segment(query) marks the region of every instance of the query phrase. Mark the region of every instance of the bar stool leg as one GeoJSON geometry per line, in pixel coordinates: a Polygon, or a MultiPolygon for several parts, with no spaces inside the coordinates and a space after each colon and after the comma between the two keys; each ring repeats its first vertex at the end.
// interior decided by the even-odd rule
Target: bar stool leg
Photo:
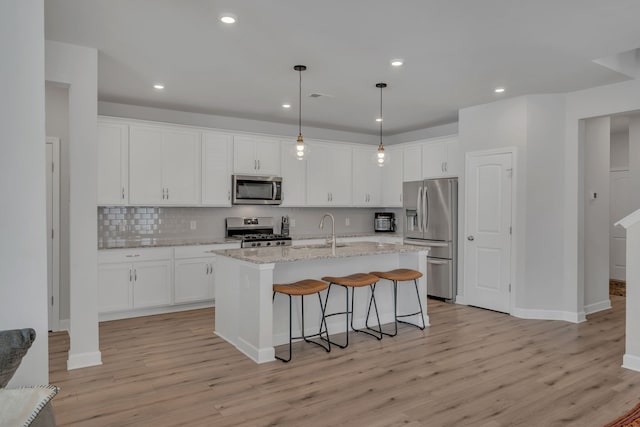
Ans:
{"type": "Polygon", "coordinates": [[[383,338],[382,331],[380,323],[379,314],[375,297],[375,287],[376,283],[369,285],[372,292],[371,295],[369,307],[365,321],[365,329],[356,329],[353,325],[353,316],[354,296],[355,288],[352,288],[352,310],[351,325],[352,329],[356,332],[361,332],[369,335],[374,337],[378,340],[381,340],[383,338]],[[373,301],[373,305],[375,310],[378,324],[378,330],[369,327],[368,324],[369,317],[371,305],[371,301],[373,301]],[[377,332],[375,334],[371,332],[377,332]]]}
{"type": "MultiPolygon", "coordinates": [[[[307,338],[305,334],[304,321],[304,295],[301,295],[301,301],[302,299],[301,306],[302,315],[301,322],[302,327],[301,336],[305,342],[314,344],[323,348],[325,351],[330,352],[330,341],[326,347],[322,344],[311,340],[307,338]]],[[[322,324],[325,323],[325,331],[328,338],[328,329],[326,329],[326,321],[324,317],[324,310],[322,306],[322,302],[319,292],[318,294],[320,303],[320,307],[322,312],[322,318],[319,333],[317,334],[322,340],[322,324]]],[[[315,334],[311,336],[316,336],[315,334]]]]}
{"type": "Polygon", "coordinates": [[[417,300],[419,304],[419,312],[411,313],[412,314],[399,315],[401,316],[396,315],[396,318],[397,322],[398,322],[414,326],[420,329],[420,330],[424,330],[426,326],[424,318],[423,310],[422,309],[422,305],[420,301],[419,290],[418,291],[417,279],[414,279],[414,285],[417,297],[417,300]],[[422,326],[408,322],[400,320],[397,319],[399,318],[412,316],[417,314],[419,313],[420,314],[422,322],[422,326]]]}
{"type": "Polygon", "coordinates": [[[321,339],[328,342],[329,345],[334,345],[342,349],[346,348],[349,344],[349,310],[348,312],[349,304],[349,295],[348,288],[345,286],[331,282],[327,291],[327,295],[325,300],[323,312],[323,316],[325,319],[325,326],[327,329],[327,339],[320,336],[321,339]],[[326,322],[326,317],[330,317],[335,315],[345,315],[345,325],[346,339],[344,344],[340,344],[336,342],[329,339],[328,328],[326,322]],[[345,289],[346,295],[346,301],[345,312],[338,312],[334,313],[326,314],[326,309],[328,302],[331,290],[334,285],[339,286],[345,289]]]}
{"type": "MultiPolygon", "coordinates": [[[[288,295],[289,299],[289,355],[288,359],[285,359],[276,355],[274,355],[276,359],[283,361],[283,362],[287,363],[291,360],[292,354],[292,302],[291,295],[288,295]]],[[[275,293],[274,291],[273,300],[275,297],[275,293]]]]}
{"type": "MultiPolygon", "coordinates": [[[[380,328],[380,333],[389,337],[393,337],[397,335],[397,321],[398,323],[397,316],[397,282],[392,280],[393,286],[393,297],[394,319],[394,333],[390,333],[382,331],[381,325],[380,328]]],[[[374,301],[372,297],[369,302],[369,306],[367,314],[367,321],[369,317],[369,312],[371,308],[372,303],[374,301]]],[[[376,284],[373,284],[374,288],[375,288],[376,284]]]]}

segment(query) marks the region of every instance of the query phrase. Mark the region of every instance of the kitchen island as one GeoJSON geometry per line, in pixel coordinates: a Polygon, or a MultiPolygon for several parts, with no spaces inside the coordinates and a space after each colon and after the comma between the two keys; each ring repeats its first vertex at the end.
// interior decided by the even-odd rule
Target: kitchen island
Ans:
{"type": "MultiPolygon", "coordinates": [[[[215,333],[233,345],[257,363],[274,361],[274,346],[288,343],[288,299],[279,295],[272,301],[272,287],[274,283],[288,283],[304,279],[319,279],[324,276],[341,276],[360,272],[383,271],[399,268],[415,269],[423,273],[423,277],[418,281],[420,300],[425,317],[425,324],[429,324],[426,303],[426,273],[428,248],[415,246],[372,242],[338,243],[334,251],[328,245],[319,245],[220,250],[216,251],[215,268],[215,333]]],[[[376,289],[376,298],[381,324],[393,322],[393,297],[391,282],[381,280],[376,289]]],[[[316,298],[307,298],[305,304],[305,328],[307,334],[317,333],[320,323],[320,311],[316,298]]],[[[398,287],[398,313],[417,311],[415,292],[413,285],[398,287]]],[[[364,326],[367,306],[370,294],[369,288],[356,289],[356,300],[354,324],[357,328],[364,326]]],[[[345,298],[343,289],[333,289],[327,307],[327,312],[344,311],[345,298]]],[[[345,332],[344,316],[334,316],[328,322],[329,334],[345,332]]],[[[301,298],[294,298],[293,336],[300,335],[299,306],[301,298]]],[[[404,319],[418,324],[418,316],[404,319]]]]}

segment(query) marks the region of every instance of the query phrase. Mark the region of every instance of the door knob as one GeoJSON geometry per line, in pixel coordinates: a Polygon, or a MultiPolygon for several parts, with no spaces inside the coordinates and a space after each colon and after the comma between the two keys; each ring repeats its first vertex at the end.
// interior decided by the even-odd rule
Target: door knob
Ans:
{"type": "Polygon", "coordinates": [[[474,237],[475,236],[471,235],[466,238],[470,241],[474,241],[474,237]]]}

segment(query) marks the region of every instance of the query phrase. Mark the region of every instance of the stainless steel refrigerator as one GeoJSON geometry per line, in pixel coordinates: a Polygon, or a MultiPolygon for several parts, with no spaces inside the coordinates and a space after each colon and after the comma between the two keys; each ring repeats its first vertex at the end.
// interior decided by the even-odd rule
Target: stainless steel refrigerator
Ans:
{"type": "Polygon", "coordinates": [[[403,183],[403,196],[405,216],[405,243],[430,247],[427,262],[427,295],[442,298],[450,302],[454,302],[457,291],[457,266],[458,182],[457,178],[445,178],[408,182],[403,183]]]}

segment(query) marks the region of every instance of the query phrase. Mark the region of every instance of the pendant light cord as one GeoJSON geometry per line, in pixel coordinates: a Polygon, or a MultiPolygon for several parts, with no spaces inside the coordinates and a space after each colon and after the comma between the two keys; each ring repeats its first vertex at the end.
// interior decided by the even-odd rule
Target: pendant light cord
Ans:
{"type": "Polygon", "coordinates": [[[383,108],[382,104],[383,102],[382,98],[383,86],[381,86],[380,89],[380,134],[380,145],[382,145],[382,135],[383,117],[383,108]]]}
{"type": "Polygon", "coordinates": [[[302,69],[300,69],[299,72],[299,133],[301,136],[301,77],[302,69]]]}

